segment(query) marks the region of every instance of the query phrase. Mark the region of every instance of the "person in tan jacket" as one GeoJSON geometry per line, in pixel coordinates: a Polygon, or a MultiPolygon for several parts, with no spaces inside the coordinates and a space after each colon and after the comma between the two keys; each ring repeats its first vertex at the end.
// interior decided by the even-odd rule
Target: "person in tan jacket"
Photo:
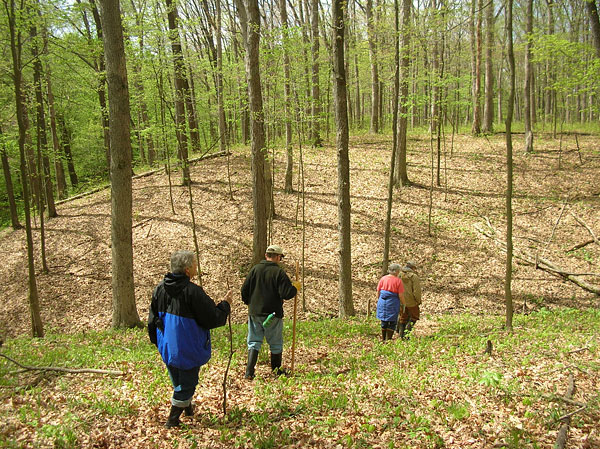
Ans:
{"type": "Polygon", "coordinates": [[[404,339],[408,338],[407,334],[411,331],[420,315],[420,307],[422,294],[421,283],[416,271],[418,266],[413,262],[409,261],[402,269],[401,275],[401,279],[405,289],[404,294],[404,300],[401,308],[401,312],[396,330],[399,334],[400,338],[404,339]]]}

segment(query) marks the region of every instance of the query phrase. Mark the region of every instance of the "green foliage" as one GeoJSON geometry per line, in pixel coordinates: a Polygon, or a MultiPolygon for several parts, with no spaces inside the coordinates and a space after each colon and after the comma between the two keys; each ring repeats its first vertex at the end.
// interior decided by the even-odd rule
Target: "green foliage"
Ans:
{"type": "MultiPolygon", "coordinates": [[[[209,430],[223,447],[286,447],[296,444],[305,434],[318,441],[336,441],[346,447],[371,447],[376,444],[388,447],[444,447],[446,438],[458,424],[472,430],[474,438],[489,439],[494,436],[479,426],[491,409],[502,414],[499,421],[511,422],[510,427],[499,428],[497,436],[508,447],[546,447],[545,435],[557,426],[557,419],[566,413],[563,403],[550,402],[544,396],[552,393],[553,386],[540,387],[574,348],[587,347],[595,355],[600,345],[597,339],[600,317],[599,310],[542,309],[527,316],[515,315],[515,333],[507,334],[501,328],[502,317],[471,315],[443,315],[431,318],[432,332],[426,335],[415,334],[409,341],[393,340],[384,344],[379,341],[377,321],[363,318],[338,319],[326,318],[298,323],[297,363],[295,376],[275,378],[266,373],[268,361],[259,362],[256,380],[236,386],[245,364],[245,325],[233,325],[234,355],[229,375],[234,378],[229,395],[227,416],[223,417],[219,411],[220,381],[229,352],[228,328],[213,329],[213,359],[201,371],[200,394],[208,394],[217,400],[199,403],[199,423],[185,420],[178,440],[173,440],[174,447],[202,447],[201,432],[209,430]],[[481,355],[488,338],[494,342],[493,357],[481,355]],[[528,422],[527,428],[511,424],[515,418],[528,422]]],[[[69,376],[55,373],[28,379],[9,374],[13,368],[7,360],[0,363],[0,385],[16,399],[14,411],[3,411],[4,417],[11,413],[20,425],[33,430],[37,442],[50,441],[58,447],[76,447],[99,419],[156,422],[155,411],[167,403],[171,389],[168,376],[154,346],[149,343],[143,329],[66,335],[49,333],[45,339],[19,338],[6,341],[2,351],[25,364],[125,370],[126,376],[69,376]],[[63,415],[60,423],[46,421],[49,413],[63,415]],[[57,401],[45,401],[48,394],[56,396],[57,401]]],[[[587,430],[600,407],[600,394],[587,398],[588,408],[572,424],[587,430]]],[[[572,361],[583,372],[599,374],[600,365],[593,357],[579,358],[572,361]]],[[[10,430],[0,440],[7,447],[14,446],[15,437],[10,430]]],[[[285,336],[290,335],[290,323],[286,321],[285,336]]],[[[289,354],[289,340],[283,353],[289,354]]]]}

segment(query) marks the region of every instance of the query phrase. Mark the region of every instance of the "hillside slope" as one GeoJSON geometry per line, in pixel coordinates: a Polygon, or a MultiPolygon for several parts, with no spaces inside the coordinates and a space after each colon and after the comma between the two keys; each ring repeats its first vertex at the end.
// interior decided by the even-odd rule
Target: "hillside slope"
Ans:
{"type": "MultiPolygon", "coordinates": [[[[441,185],[430,190],[432,170],[430,143],[425,137],[409,140],[409,178],[422,186],[396,189],[393,208],[391,260],[401,263],[409,259],[418,262],[424,288],[423,316],[466,311],[474,313],[503,313],[505,254],[491,241],[475,230],[489,221],[502,240],[504,232],[505,149],[502,135],[488,139],[457,136],[451,149],[448,142],[442,162],[441,185]],[[429,221],[430,200],[433,212],[429,221]]],[[[597,179],[600,166],[600,140],[595,136],[580,136],[578,152],[573,138],[565,135],[559,155],[559,141],[538,137],[535,155],[515,154],[515,246],[551,260],[571,273],[599,273],[600,245],[593,243],[571,253],[566,250],[591,238],[583,222],[600,236],[600,186],[597,179]]],[[[46,329],[67,333],[108,329],[111,317],[110,262],[110,190],[59,205],[59,217],[46,221],[46,251],[50,273],[37,276],[42,316],[46,329]]],[[[286,268],[292,276],[296,259],[305,267],[303,297],[308,311],[300,316],[338,314],[336,164],[335,147],[304,149],[306,235],[303,262],[301,197],[283,193],[283,153],[276,153],[274,202],[277,215],[272,224],[272,241],[287,249],[286,268]]],[[[249,267],[252,239],[251,177],[247,150],[236,150],[231,158],[233,202],[229,197],[226,157],[202,161],[192,167],[193,195],[204,287],[217,300],[229,284],[238,290],[249,267]]],[[[389,138],[377,136],[354,137],[350,153],[351,167],[353,286],[354,302],[359,314],[365,314],[369,301],[374,308],[376,282],[380,276],[390,151],[389,138]]],[[[168,178],[163,172],[133,181],[134,251],[136,297],[140,318],[145,319],[152,289],[165,273],[171,251],[193,247],[187,188],[178,185],[178,174],[174,172],[172,193],[175,215],[171,210],[168,178]]],[[[0,334],[9,337],[29,333],[24,231],[6,232],[0,236],[0,273],[5,285],[0,305],[0,334]]],[[[598,307],[598,297],[564,281],[516,260],[513,287],[515,306],[518,311],[557,306],[598,307]]],[[[235,323],[245,322],[246,311],[241,302],[236,302],[233,315],[235,323]]],[[[36,269],[40,272],[39,232],[35,232],[36,269]]],[[[599,285],[600,278],[587,276],[585,280],[599,285]]]]}

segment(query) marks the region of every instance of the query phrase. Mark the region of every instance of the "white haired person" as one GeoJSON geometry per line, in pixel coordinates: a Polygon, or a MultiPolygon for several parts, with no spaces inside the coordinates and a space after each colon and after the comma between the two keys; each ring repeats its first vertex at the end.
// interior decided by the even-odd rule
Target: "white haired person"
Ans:
{"type": "Polygon", "coordinates": [[[382,341],[391,340],[397,323],[400,309],[400,304],[404,301],[403,296],[404,288],[403,283],[399,276],[401,268],[399,264],[394,263],[389,265],[388,270],[388,274],[382,277],[379,282],[377,288],[377,293],[378,297],[376,318],[381,320],[382,337],[382,341]]]}
{"type": "Polygon", "coordinates": [[[407,339],[416,322],[420,316],[420,308],[422,293],[420,280],[417,273],[417,266],[415,262],[408,261],[402,269],[401,278],[405,286],[404,307],[399,320],[397,328],[400,338],[407,339]]]}
{"type": "Polygon", "coordinates": [[[198,381],[199,368],[208,362],[211,356],[211,339],[210,330],[224,325],[231,310],[232,290],[228,291],[222,301],[217,306],[202,288],[191,281],[198,271],[195,253],[191,251],[177,251],[171,255],[171,270],[154,290],[148,318],[148,331],[150,339],[157,347],[166,366],[173,386],[172,405],[168,419],[165,424],[167,428],[179,426],[181,414],[185,411],[186,416],[193,416],[192,400],[198,381]]]}

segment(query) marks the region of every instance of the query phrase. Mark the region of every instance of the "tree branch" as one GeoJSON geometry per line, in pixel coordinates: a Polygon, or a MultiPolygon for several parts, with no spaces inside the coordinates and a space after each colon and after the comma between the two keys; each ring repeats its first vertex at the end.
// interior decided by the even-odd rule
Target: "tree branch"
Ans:
{"type": "Polygon", "coordinates": [[[4,354],[0,352],[0,356],[3,357],[12,362],[26,371],[54,371],[72,373],[85,373],[106,374],[118,376],[124,375],[123,371],[104,370],[100,369],[84,368],[76,368],[52,367],[48,367],[40,366],[40,367],[24,365],[4,354]]]}

